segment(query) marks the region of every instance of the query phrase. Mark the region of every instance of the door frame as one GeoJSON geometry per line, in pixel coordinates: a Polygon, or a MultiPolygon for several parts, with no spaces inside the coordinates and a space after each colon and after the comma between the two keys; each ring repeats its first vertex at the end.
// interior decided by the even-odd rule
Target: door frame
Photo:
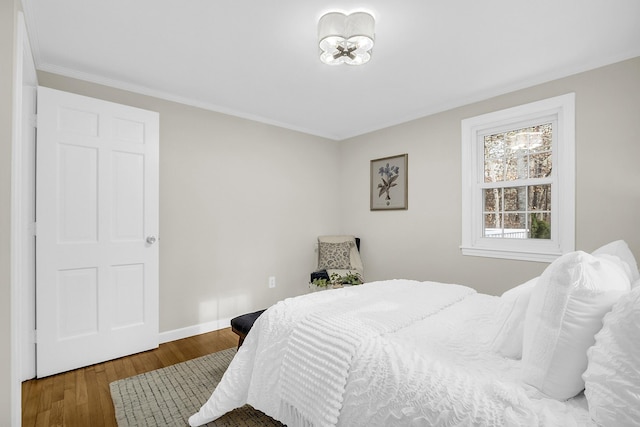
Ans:
{"type": "Polygon", "coordinates": [[[23,85],[35,76],[37,86],[37,75],[26,28],[24,14],[18,10],[16,17],[16,25],[12,133],[12,160],[11,173],[12,179],[11,212],[11,324],[11,425],[17,427],[21,425],[22,410],[21,399],[21,381],[32,372],[35,377],[35,338],[29,327],[31,322],[35,323],[35,299],[31,298],[35,292],[35,274],[32,280],[27,280],[30,276],[25,272],[31,267],[35,273],[35,257],[25,257],[25,240],[33,238],[32,219],[28,218],[28,206],[24,206],[23,199],[26,192],[35,201],[35,180],[33,187],[27,186],[23,178],[25,173],[33,173],[35,178],[35,158],[29,158],[29,151],[24,141],[23,127],[24,121],[31,119],[23,115],[24,100],[26,95],[23,90],[23,85]],[[25,339],[33,340],[33,346],[28,347],[22,344],[25,339]],[[31,366],[22,365],[25,358],[34,361],[31,366]]]}

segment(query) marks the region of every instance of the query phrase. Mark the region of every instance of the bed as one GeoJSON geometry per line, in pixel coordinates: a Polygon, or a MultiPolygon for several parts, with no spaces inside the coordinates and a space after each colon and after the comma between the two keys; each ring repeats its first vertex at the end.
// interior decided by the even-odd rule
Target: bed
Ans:
{"type": "Polygon", "coordinates": [[[633,425],[640,423],[640,276],[635,259],[624,241],[617,241],[589,254],[579,251],[559,257],[541,275],[498,296],[485,295],[463,285],[407,280],[388,280],[287,299],[272,306],[259,317],[209,400],[188,420],[191,426],[203,425],[246,403],[289,426],[430,426],[475,425],[481,426],[540,425],[550,426],[633,425]]]}

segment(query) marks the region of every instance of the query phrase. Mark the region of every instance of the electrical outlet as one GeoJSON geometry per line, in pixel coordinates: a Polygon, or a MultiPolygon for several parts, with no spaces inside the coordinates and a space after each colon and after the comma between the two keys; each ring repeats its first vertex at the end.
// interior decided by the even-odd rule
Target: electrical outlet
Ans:
{"type": "Polygon", "coordinates": [[[276,280],[275,276],[270,276],[268,280],[268,287],[271,288],[275,288],[276,286],[276,280]]]}

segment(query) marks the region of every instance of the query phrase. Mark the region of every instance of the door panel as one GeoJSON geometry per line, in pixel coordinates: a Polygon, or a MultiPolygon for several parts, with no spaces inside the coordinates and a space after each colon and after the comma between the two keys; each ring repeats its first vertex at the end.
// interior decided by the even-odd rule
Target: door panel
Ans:
{"type": "Polygon", "coordinates": [[[113,328],[121,328],[138,325],[144,322],[144,264],[136,264],[130,265],[113,266],[112,273],[114,278],[115,292],[115,304],[116,310],[113,323],[113,328]]]}
{"type": "Polygon", "coordinates": [[[45,88],[38,88],[37,206],[37,376],[41,377],[158,347],[158,242],[147,243],[147,236],[157,236],[158,230],[158,117],[156,113],[45,88]]]}
{"type": "Polygon", "coordinates": [[[125,152],[114,152],[112,160],[113,168],[113,212],[112,241],[124,241],[139,240],[144,239],[144,156],[125,152]]]}
{"type": "Polygon", "coordinates": [[[98,238],[98,196],[97,192],[98,178],[98,152],[96,148],[59,143],[58,148],[58,194],[57,199],[59,212],[58,241],[61,244],[65,243],[96,242],[98,238]]]}
{"type": "Polygon", "coordinates": [[[98,334],[97,273],[97,268],[80,269],[62,270],[58,271],[58,299],[57,304],[59,309],[57,313],[58,335],[60,340],[66,340],[98,334]]]}

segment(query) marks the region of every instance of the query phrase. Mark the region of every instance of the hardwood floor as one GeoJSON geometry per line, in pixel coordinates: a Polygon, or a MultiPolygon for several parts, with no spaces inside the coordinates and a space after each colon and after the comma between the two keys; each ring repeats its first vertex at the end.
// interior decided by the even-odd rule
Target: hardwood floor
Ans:
{"type": "Polygon", "coordinates": [[[25,381],[22,385],[22,427],[37,426],[104,427],[117,427],[109,387],[109,383],[114,381],[171,365],[236,346],[238,341],[238,336],[232,332],[230,328],[220,330],[163,344],[157,349],[67,372],[45,378],[25,381]]]}

